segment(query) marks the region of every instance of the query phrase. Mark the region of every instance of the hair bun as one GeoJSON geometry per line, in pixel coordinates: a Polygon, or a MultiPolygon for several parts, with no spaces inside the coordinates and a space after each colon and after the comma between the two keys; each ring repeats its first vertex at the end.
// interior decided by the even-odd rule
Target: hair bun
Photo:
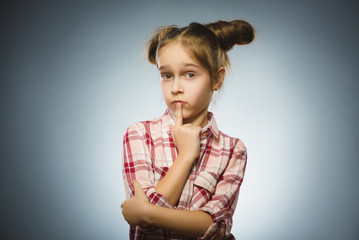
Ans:
{"type": "Polygon", "coordinates": [[[220,20],[213,23],[205,25],[215,34],[220,45],[223,50],[228,51],[232,49],[234,45],[243,45],[251,43],[253,40],[255,35],[254,28],[247,22],[243,20],[235,20],[229,22],[220,20]]]}

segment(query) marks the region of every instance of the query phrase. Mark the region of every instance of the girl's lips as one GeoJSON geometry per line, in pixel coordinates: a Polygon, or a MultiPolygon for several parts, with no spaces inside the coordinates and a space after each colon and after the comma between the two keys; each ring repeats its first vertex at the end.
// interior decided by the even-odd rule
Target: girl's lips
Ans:
{"type": "Polygon", "coordinates": [[[182,105],[186,103],[182,101],[173,101],[172,103],[174,104],[181,103],[182,105]]]}

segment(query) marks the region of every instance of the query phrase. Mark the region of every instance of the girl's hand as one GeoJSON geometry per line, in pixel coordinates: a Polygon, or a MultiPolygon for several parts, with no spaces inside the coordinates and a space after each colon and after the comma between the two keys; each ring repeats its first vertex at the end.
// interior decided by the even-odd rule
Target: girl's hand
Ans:
{"type": "Polygon", "coordinates": [[[151,204],[150,204],[148,199],[141,187],[139,183],[137,181],[133,181],[132,183],[134,188],[135,194],[132,198],[129,199],[124,201],[121,205],[122,211],[122,213],[126,221],[131,225],[146,225],[145,218],[146,218],[146,214],[151,204]]]}
{"type": "Polygon", "coordinates": [[[194,162],[199,155],[200,151],[200,139],[201,127],[196,127],[191,124],[187,124],[183,125],[182,110],[182,106],[179,102],[176,105],[176,119],[175,126],[170,125],[171,133],[174,140],[174,143],[177,148],[179,154],[184,160],[194,162]]]}

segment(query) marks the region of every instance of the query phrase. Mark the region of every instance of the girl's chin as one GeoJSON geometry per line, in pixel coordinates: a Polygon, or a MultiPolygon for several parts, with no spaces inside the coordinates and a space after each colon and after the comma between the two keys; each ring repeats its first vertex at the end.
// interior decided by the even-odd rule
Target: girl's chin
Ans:
{"type": "MultiPolygon", "coordinates": [[[[187,111],[189,110],[182,108],[182,118],[185,119],[190,117],[191,113],[187,111]]],[[[176,115],[176,107],[171,106],[169,107],[173,114],[176,115]]]]}

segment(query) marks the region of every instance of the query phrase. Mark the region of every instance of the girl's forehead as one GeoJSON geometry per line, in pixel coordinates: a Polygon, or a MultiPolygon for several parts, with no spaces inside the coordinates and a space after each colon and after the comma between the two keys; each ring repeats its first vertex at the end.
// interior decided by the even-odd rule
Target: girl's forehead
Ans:
{"type": "Polygon", "coordinates": [[[188,53],[182,45],[178,43],[170,43],[159,49],[157,56],[157,64],[158,68],[161,68],[161,66],[170,65],[191,65],[200,66],[200,65],[197,60],[190,55],[188,53]]]}
{"type": "Polygon", "coordinates": [[[189,57],[187,53],[183,47],[182,45],[177,42],[173,42],[169,43],[159,49],[157,57],[158,56],[170,55],[175,53],[179,53],[185,55],[187,55],[189,57]]]}

